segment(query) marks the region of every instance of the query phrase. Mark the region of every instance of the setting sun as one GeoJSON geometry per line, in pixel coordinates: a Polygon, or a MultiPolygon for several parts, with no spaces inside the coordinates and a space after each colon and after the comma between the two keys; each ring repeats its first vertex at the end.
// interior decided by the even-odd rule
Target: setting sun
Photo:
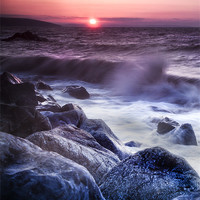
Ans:
{"type": "Polygon", "coordinates": [[[92,18],[89,20],[89,23],[92,25],[96,25],[97,21],[96,19],[92,18]]]}

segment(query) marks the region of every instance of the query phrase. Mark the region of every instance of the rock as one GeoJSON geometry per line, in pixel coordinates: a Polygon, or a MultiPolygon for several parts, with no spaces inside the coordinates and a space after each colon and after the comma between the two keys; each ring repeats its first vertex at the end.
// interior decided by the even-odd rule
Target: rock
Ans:
{"type": "Polygon", "coordinates": [[[140,199],[157,200],[168,200],[179,196],[185,194],[192,192],[198,191],[200,188],[200,179],[198,175],[186,161],[182,158],[178,157],[174,155],[162,148],[158,147],[154,147],[137,152],[136,154],[122,161],[102,178],[100,188],[102,193],[107,200],[116,200],[140,199]]]}
{"type": "Polygon", "coordinates": [[[36,92],[37,101],[40,102],[44,102],[48,100],[44,97],[44,96],[39,93],[37,94],[36,92]]]}
{"type": "Polygon", "coordinates": [[[36,95],[33,84],[28,82],[24,83],[19,79],[15,76],[11,74],[6,72],[7,73],[4,73],[0,76],[1,84],[0,96],[1,102],[8,103],[8,104],[13,103],[20,106],[34,106],[38,105],[38,103],[36,95]]]}
{"type": "Polygon", "coordinates": [[[57,112],[61,112],[61,107],[58,103],[50,101],[47,101],[43,102],[35,108],[39,111],[46,111],[57,112]]]}
{"type": "Polygon", "coordinates": [[[1,167],[1,195],[2,199],[23,200],[27,199],[34,200],[42,199],[61,200],[74,200],[85,199],[104,200],[104,199],[99,189],[90,173],[82,166],[54,152],[45,151],[27,140],[4,133],[0,133],[0,139],[1,141],[0,145],[1,153],[0,157],[1,167]]]}
{"type": "Polygon", "coordinates": [[[178,125],[179,127],[179,124],[173,120],[166,117],[164,119],[159,122],[157,128],[157,132],[160,134],[165,134],[176,128],[178,125]]]}
{"type": "Polygon", "coordinates": [[[36,88],[40,90],[54,90],[51,88],[52,87],[48,85],[42,81],[38,81],[36,84],[36,88]]]}
{"type": "Polygon", "coordinates": [[[64,94],[65,93],[67,92],[69,95],[78,99],[86,99],[90,98],[90,95],[84,87],[75,85],[70,85],[72,86],[68,86],[64,89],[63,90],[64,94]]]}
{"type": "Polygon", "coordinates": [[[116,154],[120,159],[123,159],[129,155],[121,141],[117,138],[111,130],[106,124],[103,120],[99,119],[88,119],[84,120],[80,127],[81,129],[85,130],[91,134],[97,141],[99,144],[116,154]]]}
{"type": "Polygon", "coordinates": [[[25,137],[35,132],[45,130],[49,130],[51,129],[51,125],[48,119],[38,112],[35,108],[27,107],[19,107],[14,105],[10,105],[0,104],[0,110],[1,114],[0,121],[0,131],[10,133],[17,136],[24,137],[25,137]]]}
{"type": "Polygon", "coordinates": [[[77,105],[70,103],[68,104],[64,104],[66,105],[62,106],[61,110],[62,112],[74,110],[81,110],[82,111],[81,107],[77,105]]]}
{"type": "Polygon", "coordinates": [[[39,146],[44,150],[56,152],[61,155],[69,159],[74,161],[79,164],[84,166],[91,174],[94,178],[97,184],[103,176],[105,174],[120,161],[117,156],[100,145],[96,141],[90,134],[82,130],[69,125],[65,125],[67,126],[58,127],[52,130],[48,131],[44,131],[35,133],[26,138],[33,143],[39,146]]]}
{"type": "Polygon", "coordinates": [[[85,114],[81,108],[79,106],[73,105],[73,108],[68,111],[60,112],[55,112],[55,113],[47,111],[48,112],[42,112],[42,114],[49,118],[49,119],[51,123],[53,128],[57,127],[61,125],[72,124],[76,126],[76,127],[80,127],[80,126],[83,122],[87,118],[85,114]]]}
{"type": "Polygon", "coordinates": [[[140,147],[141,145],[141,143],[133,141],[132,141],[125,143],[125,146],[134,147],[140,147]]]}
{"type": "Polygon", "coordinates": [[[25,31],[27,32],[20,33],[16,33],[12,36],[8,38],[4,39],[1,40],[4,41],[10,41],[21,40],[36,41],[41,41],[45,42],[43,41],[49,41],[45,38],[39,37],[38,35],[34,34],[29,31],[25,31]]]}
{"type": "Polygon", "coordinates": [[[57,102],[52,95],[48,95],[48,99],[47,97],[48,100],[53,102],[57,102]]]}
{"type": "Polygon", "coordinates": [[[200,191],[196,192],[192,192],[186,195],[182,195],[175,198],[172,200],[200,200],[200,191]]]}
{"type": "Polygon", "coordinates": [[[172,134],[173,136],[173,142],[177,144],[190,145],[198,145],[197,142],[197,140],[195,134],[191,125],[192,124],[185,124],[181,125],[181,127],[172,134]]]}

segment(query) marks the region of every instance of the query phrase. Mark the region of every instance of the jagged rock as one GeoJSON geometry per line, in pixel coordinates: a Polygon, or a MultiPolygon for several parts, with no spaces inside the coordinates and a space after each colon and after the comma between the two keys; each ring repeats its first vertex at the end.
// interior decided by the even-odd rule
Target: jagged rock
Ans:
{"type": "Polygon", "coordinates": [[[159,122],[157,128],[157,132],[160,134],[165,134],[176,128],[176,127],[180,125],[175,121],[166,117],[164,119],[159,122]]]}
{"type": "Polygon", "coordinates": [[[125,146],[134,147],[140,147],[141,145],[141,143],[133,141],[132,141],[125,143],[125,146]]]}
{"type": "Polygon", "coordinates": [[[52,95],[48,95],[48,99],[47,97],[48,100],[53,102],[57,102],[53,96],[52,95]]]}
{"type": "Polygon", "coordinates": [[[173,142],[177,144],[190,145],[197,145],[197,140],[195,134],[191,125],[192,124],[185,124],[181,125],[181,127],[172,134],[173,138],[173,142]]]}
{"type": "MultiPolygon", "coordinates": [[[[53,128],[57,127],[61,125],[72,124],[76,126],[76,127],[80,127],[80,126],[87,118],[85,114],[81,108],[79,106],[73,105],[69,111],[59,112],[55,112],[55,113],[47,111],[41,112],[44,115],[49,118],[49,119],[51,123],[53,128]]],[[[66,105],[64,110],[66,110],[66,106],[67,107],[66,105]]],[[[70,107],[70,104],[69,105],[70,107]]]]}
{"type": "Polygon", "coordinates": [[[88,119],[84,120],[80,127],[81,129],[85,130],[91,134],[97,141],[99,144],[108,149],[117,155],[121,159],[123,159],[129,155],[124,147],[124,146],[121,141],[120,141],[106,124],[103,120],[99,119],[88,119]]]}
{"type": "Polygon", "coordinates": [[[66,125],[67,126],[58,127],[52,130],[48,131],[44,131],[35,133],[29,136],[27,139],[35,144],[39,146],[44,150],[56,152],[61,155],[72,160],[88,169],[88,170],[93,176],[97,184],[103,176],[105,174],[120,161],[117,156],[100,145],[96,141],[90,134],[80,129],[76,128],[72,126],[66,125]]]}
{"type": "Polygon", "coordinates": [[[90,98],[90,95],[84,87],[75,85],[70,85],[72,86],[66,86],[65,90],[64,88],[63,91],[65,93],[67,92],[69,95],[78,99],[86,99],[90,98]]]}
{"type": "Polygon", "coordinates": [[[39,93],[36,93],[37,101],[40,102],[44,102],[48,100],[44,97],[44,96],[39,93]]]}
{"type": "Polygon", "coordinates": [[[15,76],[7,72],[4,72],[0,77],[1,85],[0,96],[1,102],[8,103],[13,103],[20,106],[34,106],[38,105],[38,103],[36,95],[33,84],[28,82],[24,83],[18,78],[15,76]]]}
{"type": "Polygon", "coordinates": [[[38,35],[34,34],[29,31],[25,31],[27,32],[20,33],[16,33],[12,36],[8,38],[4,39],[1,40],[4,41],[10,41],[21,40],[36,41],[49,41],[45,38],[39,37],[38,35]]]}
{"type": "Polygon", "coordinates": [[[48,119],[41,114],[34,108],[28,107],[24,107],[20,106],[20,107],[13,105],[9,105],[1,104],[0,107],[1,114],[0,121],[0,131],[10,133],[17,136],[24,137],[25,137],[35,132],[45,130],[49,130],[51,129],[51,125],[48,119]]]}
{"type": "Polygon", "coordinates": [[[143,150],[128,158],[122,161],[103,177],[100,187],[102,193],[107,200],[126,200],[130,199],[167,200],[177,197],[181,195],[186,194],[200,190],[200,179],[198,175],[186,161],[182,158],[180,158],[163,149],[159,147],[156,147],[143,150]]]}
{"type": "Polygon", "coordinates": [[[42,81],[38,81],[36,84],[36,88],[40,90],[54,90],[51,88],[52,87],[42,81]]]}
{"type": "Polygon", "coordinates": [[[0,157],[1,167],[1,195],[2,199],[11,200],[24,200],[28,199],[33,200],[43,199],[60,200],[74,200],[85,199],[104,200],[104,199],[99,189],[90,173],[82,166],[54,152],[45,151],[27,140],[4,133],[0,133],[0,145],[1,153],[0,157]]]}
{"type": "Polygon", "coordinates": [[[61,112],[61,107],[58,103],[50,101],[47,101],[43,102],[35,108],[39,111],[46,111],[57,112],[61,112]]]}

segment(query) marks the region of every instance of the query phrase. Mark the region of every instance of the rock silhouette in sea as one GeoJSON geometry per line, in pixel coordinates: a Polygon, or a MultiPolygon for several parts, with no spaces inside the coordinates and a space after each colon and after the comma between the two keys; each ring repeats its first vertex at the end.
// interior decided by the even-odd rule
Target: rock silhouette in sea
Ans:
{"type": "Polygon", "coordinates": [[[129,156],[129,154],[122,143],[107,125],[103,120],[99,119],[85,119],[81,125],[80,128],[87,131],[88,132],[96,139],[99,144],[116,154],[121,160],[129,156]]]}
{"type": "Polygon", "coordinates": [[[27,31],[26,32],[20,33],[16,33],[12,36],[4,39],[2,39],[2,41],[6,41],[6,42],[19,40],[36,41],[41,41],[39,42],[44,41],[42,42],[49,41],[45,38],[40,37],[36,34],[31,33],[33,32],[27,31]]]}
{"type": "Polygon", "coordinates": [[[100,190],[101,188],[102,193],[107,200],[126,200],[135,199],[140,200],[144,199],[153,200],[167,200],[175,198],[181,195],[186,195],[196,191],[197,193],[200,189],[200,178],[196,172],[184,159],[174,155],[162,148],[158,147],[154,147],[140,151],[124,160],[112,169],[105,175],[101,181],[100,190]]]}
{"type": "Polygon", "coordinates": [[[13,103],[20,106],[34,106],[38,105],[37,97],[34,89],[34,85],[32,83],[28,82],[23,83],[20,79],[13,75],[7,72],[4,72],[0,77],[1,84],[0,93],[0,98],[2,102],[10,104],[13,103]]]}
{"type": "Polygon", "coordinates": [[[91,174],[94,178],[97,184],[103,176],[105,174],[113,167],[119,162],[118,157],[113,153],[103,147],[88,133],[82,130],[70,125],[66,125],[64,126],[58,127],[52,130],[48,131],[44,131],[35,133],[29,136],[27,139],[35,144],[39,146],[44,150],[56,152],[61,155],[85,167],[91,174]]]}
{"type": "Polygon", "coordinates": [[[36,84],[36,88],[39,90],[53,90],[52,87],[40,80],[40,82],[39,80],[36,84]]]}
{"type": "Polygon", "coordinates": [[[38,112],[35,108],[31,107],[16,106],[14,105],[0,104],[0,110],[1,114],[0,121],[0,131],[6,132],[17,136],[24,137],[25,137],[35,132],[45,130],[49,130],[51,129],[51,125],[47,117],[44,116],[38,112]]]}
{"type": "Polygon", "coordinates": [[[86,99],[90,98],[90,95],[84,87],[76,85],[72,85],[70,86],[66,86],[65,90],[64,88],[63,91],[65,93],[67,92],[69,95],[78,99],[86,99]]]}
{"type": "Polygon", "coordinates": [[[75,200],[84,199],[105,200],[101,193],[93,178],[86,168],[54,152],[49,152],[44,150],[25,139],[20,138],[4,133],[0,132],[0,145],[1,153],[0,157],[1,169],[1,195],[2,199],[11,200],[27,200],[25,199],[33,200],[44,199],[59,200],[75,200]]]}

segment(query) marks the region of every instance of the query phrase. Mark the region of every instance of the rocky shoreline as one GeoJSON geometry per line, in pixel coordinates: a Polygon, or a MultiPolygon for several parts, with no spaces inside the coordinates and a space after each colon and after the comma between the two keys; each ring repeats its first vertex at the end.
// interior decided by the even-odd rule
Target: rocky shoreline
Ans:
{"type": "MultiPolygon", "coordinates": [[[[1,193],[2,199],[15,199],[13,200],[29,199],[33,200],[40,199],[108,199],[153,199],[196,199],[200,198],[200,179],[198,175],[195,171],[184,159],[172,154],[163,148],[158,147],[150,148],[140,151],[135,154],[131,153],[126,146],[112,131],[103,120],[97,119],[88,119],[83,110],[77,105],[69,103],[61,107],[52,96],[45,96],[42,91],[45,90],[53,90],[53,88],[41,81],[35,84],[28,82],[24,82],[15,75],[5,72],[0,76],[1,82],[1,89],[0,93],[1,99],[0,137],[1,159],[1,193]]],[[[198,145],[194,132],[190,124],[186,124],[180,125],[171,119],[165,118],[163,119],[155,119],[152,123],[157,123],[157,132],[162,136],[168,134],[176,144],[193,145],[198,145]]],[[[65,88],[64,92],[70,92],[73,97],[81,99],[90,98],[89,94],[86,90],[78,86],[65,88]],[[80,88],[87,94],[79,97],[80,92],[80,88]],[[73,88],[78,91],[78,96],[76,95],[77,91],[73,91],[73,88]]],[[[135,145],[141,145],[132,141],[127,146],[134,148],[135,145]]]]}

